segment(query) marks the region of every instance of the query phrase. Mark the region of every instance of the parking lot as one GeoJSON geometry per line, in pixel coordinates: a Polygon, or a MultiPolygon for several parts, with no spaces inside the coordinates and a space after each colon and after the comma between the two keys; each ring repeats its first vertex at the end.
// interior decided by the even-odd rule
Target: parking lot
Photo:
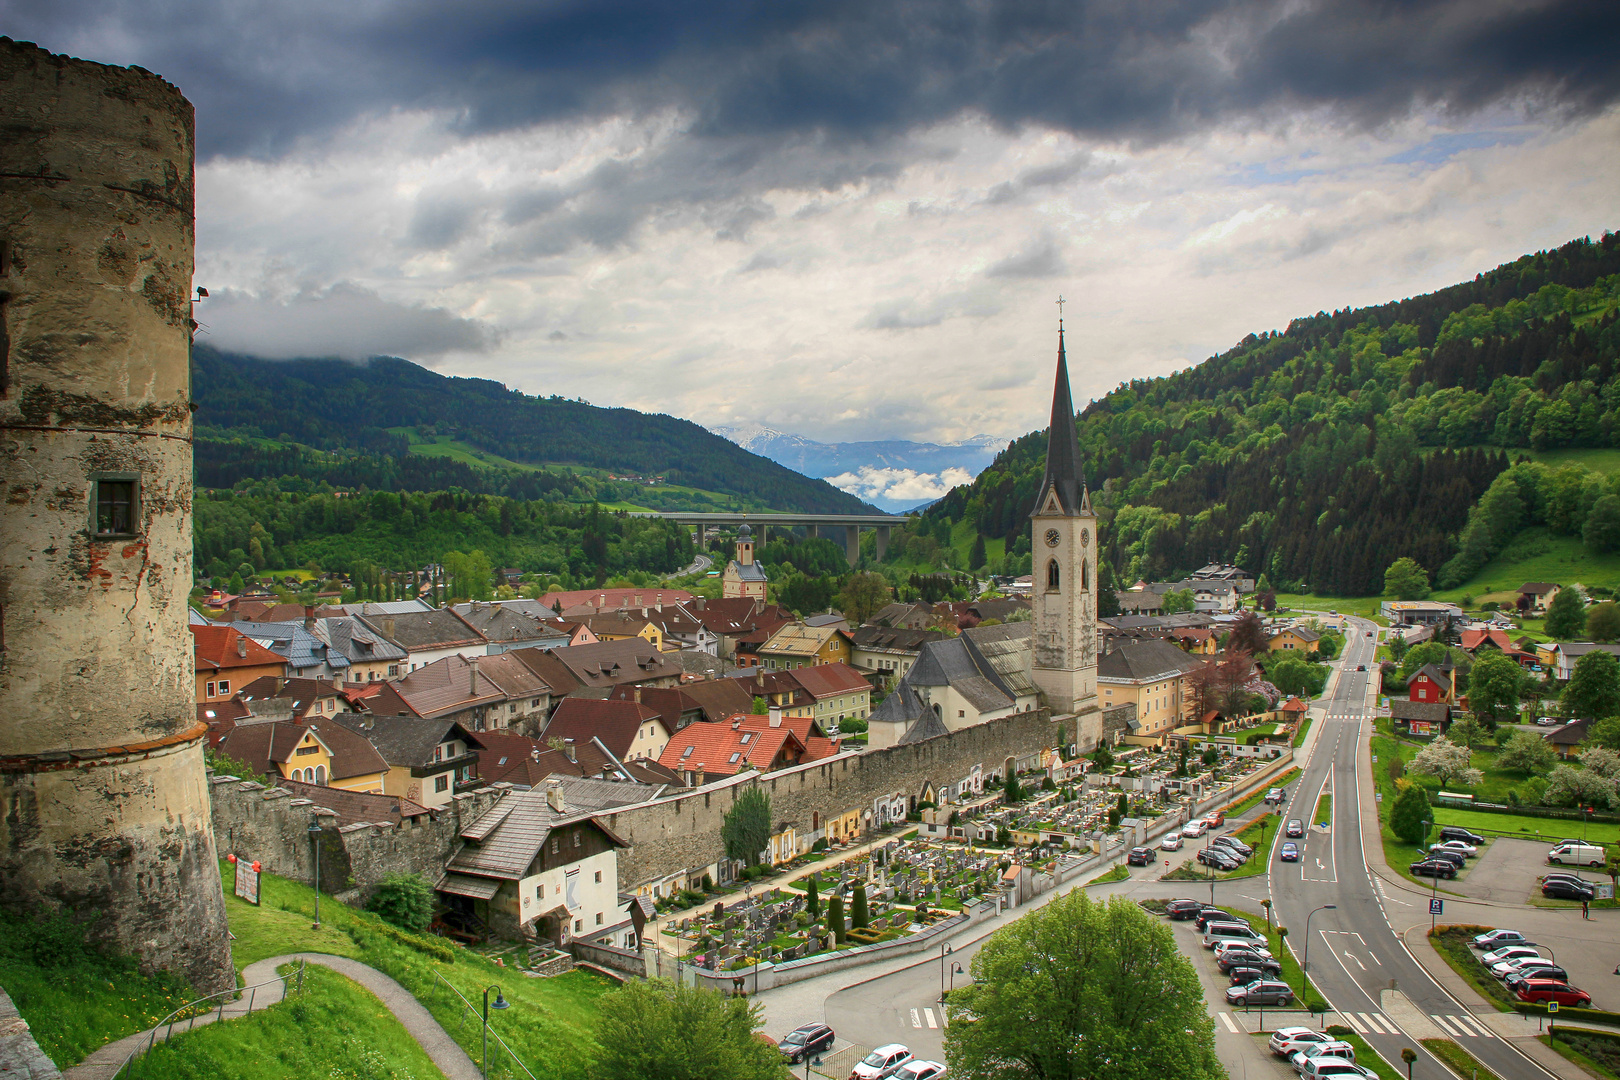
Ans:
{"type": "MultiPolygon", "coordinates": [[[[1268,1053],[1262,1040],[1244,1033],[1258,1029],[1262,1011],[1255,1009],[1246,1014],[1243,1008],[1228,1005],[1223,997],[1230,981],[1218,971],[1212,952],[1202,947],[1202,935],[1190,921],[1169,921],[1179,947],[1192,961],[1205,993],[1219,1039],[1235,1035],[1253,1040],[1254,1048],[1246,1057],[1251,1063],[1245,1071],[1249,1077],[1272,1076],[1282,1080],[1292,1080],[1295,1075],[1290,1065],[1268,1053]]],[[[1321,1027],[1309,1015],[1296,1009],[1268,1009],[1262,1014],[1266,1031],[1290,1025],[1321,1027]]]]}

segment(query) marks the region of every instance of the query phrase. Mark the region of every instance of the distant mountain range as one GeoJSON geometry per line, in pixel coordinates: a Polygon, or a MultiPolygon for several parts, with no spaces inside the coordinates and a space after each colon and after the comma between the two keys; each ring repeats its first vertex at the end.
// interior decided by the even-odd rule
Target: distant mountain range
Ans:
{"type": "Polygon", "coordinates": [[[942,444],[897,440],[828,443],[754,424],[717,427],[710,429],[750,451],[810,477],[826,479],[832,485],[882,509],[896,513],[926,507],[955,486],[966,484],[992,463],[1008,441],[990,435],[977,435],[960,442],[942,444]]]}

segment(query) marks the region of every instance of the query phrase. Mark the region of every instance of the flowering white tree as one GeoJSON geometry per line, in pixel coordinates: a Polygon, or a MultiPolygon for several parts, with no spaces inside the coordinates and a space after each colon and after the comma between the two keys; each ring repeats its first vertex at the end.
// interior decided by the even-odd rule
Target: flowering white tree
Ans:
{"type": "Polygon", "coordinates": [[[1599,806],[1614,807],[1620,804],[1620,787],[1615,780],[1589,769],[1579,769],[1561,763],[1553,769],[1548,778],[1548,784],[1541,801],[1547,805],[1576,806],[1599,806]]]}
{"type": "Polygon", "coordinates": [[[1470,767],[1471,753],[1466,746],[1455,744],[1442,735],[1416,754],[1408,766],[1408,771],[1422,775],[1438,776],[1443,786],[1456,786],[1473,787],[1482,781],[1483,775],[1480,770],[1470,767]]]}

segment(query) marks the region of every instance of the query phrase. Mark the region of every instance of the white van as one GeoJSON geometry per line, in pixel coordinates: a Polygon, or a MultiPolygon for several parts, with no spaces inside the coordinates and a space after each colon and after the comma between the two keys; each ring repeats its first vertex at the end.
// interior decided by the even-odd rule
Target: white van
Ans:
{"type": "Polygon", "coordinates": [[[1240,923],[1211,921],[1207,924],[1202,944],[1206,949],[1214,949],[1219,942],[1228,941],[1250,943],[1263,946],[1267,943],[1264,935],[1240,923]]]}
{"type": "Polygon", "coordinates": [[[1566,840],[1561,842],[1547,853],[1548,864],[1561,865],[1582,865],[1597,867],[1606,865],[1606,855],[1602,847],[1573,840],[1566,840]]]}

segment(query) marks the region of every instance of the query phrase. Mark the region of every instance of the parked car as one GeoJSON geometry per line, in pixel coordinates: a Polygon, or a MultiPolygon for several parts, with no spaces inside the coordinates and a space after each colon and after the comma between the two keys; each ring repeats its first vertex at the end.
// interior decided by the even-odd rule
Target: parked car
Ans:
{"type": "Polygon", "coordinates": [[[946,1075],[946,1066],[942,1063],[934,1061],[914,1058],[901,1066],[893,1075],[895,1080],[940,1080],[946,1075]]]}
{"type": "Polygon", "coordinates": [[[1209,827],[1200,819],[1191,821],[1184,825],[1181,831],[1183,836],[1189,838],[1194,838],[1203,836],[1209,827]]]}
{"type": "Polygon", "coordinates": [[[1461,840],[1447,840],[1430,846],[1430,851],[1451,850],[1470,858],[1478,855],[1478,847],[1461,840]]]}
{"type": "Polygon", "coordinates": [[[1539,726],[1558,726],[1562,722],[1560,718],[1549,716],[1537,716],[1535,723],[1539,726]]]}
{"type": "Polygon", "coordinates": [[[1308,1046],[1326,1042],[1335,1041],[1333,1036],[1309,1027],[1285,1027],[1274,1030],[1267,1045],[1273,1054],[1286,1060],[1291,1060],[1292,1054],[1308,1046]]]}
{"type": "Polygon", "coordinates": [[[1280,861],[1287,862],[1298,862],[1300,855],[1299,846],[1294,841],[1285,841],[1281,848],[1279,856],[1280,861]]]}
{"type": "Polygon", "coordinates": [[[1152,848],[1144,847],[1135,847],[1127,854],[1126,861],[1129,866],[1144,866],[1153,865],[1156,860],[1156,854],[1152,848]]]}
{"type": "Polygon", "coordinates": [[[1594,883],[1575,874],[1564,872],[1554,872],[1544,875],[1539,882],[1543,884],[1552,881],[1563,882],[1583,889],[1585,888],[1594,887],[1594,883]]]}
{"type": "Polygon", "coordinates": [[[1268,790],[1264,801],[1271,803],[1280,804],[1286,800],[1286,788],[1274,787],[1268,790]]]}
{"type": "Polygon", "coordinates": [[[1466,857],[1458,852],[1447,849],[1442,849],[1430,852],[1429,859],[1444,861],[1449,863],[1459,870],[1466,868],[1466,857]]]}
{"type": "Polygon", "coordinates": [[[1589,1007],[1592,999],[1589,994],[1570,985],[1564,981],[1545,979],[1529,979],[1517,992],[1518,999],[1529,1002],[1541,1002],[1556,1001],[1560,1006],[1589,1007]]]}
{"type": "Polygon", "coordinates": [[[1206,815],[1203,820],[1209,828],[1217,828],[1223,825],[1226,821],[1224,810],[1218,809],[1206,815]]]}
{"type": "Polygon", "coordinates": [[[1254,848],[1232,835],[1226,835],[1215,838],[1212,844],[1229,848],[1245,858],[1245,859],[1253,854],[1254,848]]]}
{"type": "Polygon", "coordinates": [[[1244,951],[1251,952],[1265,959],[1272,959],[1273,955],[1263,939],[1224,939],[1216,943],[1212,951],[1218,964],[1221,958],[1235,951],[1244,951]]]}
{"type": "Polygon", "coordinates": [[[1355,1051],[1351,1044],[1342,1040],[1333,1040],[1312,1044],[1295,1051],[1289,1058],[1296,1072],[1303,1073],[1307,1063],[1315,1059],[1334,1058],[1351,1063],[1355,1063],[1355,1051]]]}
{"type": "Polygon", "coordinates": [[[1294,999],[1294,992],[1285,982],[1261,979],[1244,986],[1231,986],[1225,990],[1225,1000],[1229,1005],[1266,1005],[1285,1006],[1291,1004],[1294,999]]]}
{"type": "Polygon", "coordinates": [[[1168,917],[1173,920],[1180,921],[1194,919],[1204,907],[1203,902],[1187,899],[1173,899],[1166,904],[1168,917]]]}
{"type": "Polygon", "coordinates": [[[1441,841],[1452,840],[1462,840],[1477,847],[1484,844],[1485,840],[1483,836],[1474,833],[1466,828],[1457,826],[1444,826],[1439,833],[1441,841]]]}
{"type": "Polygon", "coordinates": [[[1228,973],[1229,985],[1246,985],[1259,979],[1280,977],[1280,970],[1270,970],[1249,966],[1233,967],[1228,973]]]}
{"type": "Polygon", "coordinates": [[[1302,838],[1305,834],[1305,829],[1301,819],[1289,819],[1286,824],[1285,831],[1285,835],[1290,838],[1302,838]]]}
{"type": "Polygon", "coordinates": [[[1371,1080],[1375,1080],[1378,1074],[1367,1067],[1332,1056],[1321,1059],[1313,1059],[1306,1064],[1300,1075],[1302,1080],[1371,1080]]]}
{"type": "Polygon", "coordinates": [[[1263,936],[1246,925],[1235,922],[1211,922],[1206,923],[1203,942],[1204,948],[1214,949],[1221,941],[1232,941],[1244,943],[1251,943],[1256,946],[1264,946],[1265,940],[1263,936]]]}
{"type": "Polygon", "coordinates": [[[1450,862],[1442,859],[1429,859],[1423,861],[1410,864],[1409,871],[1413,876],[1429,876],[1438,878],[1451,879],[1457,877],[1457,867],[1450,862]]]}
{"type": "Polygon", "coordinates": [[[1486,953],[1481,956],[1481,962],[1488,967],[1511,960],[1542,956],[1537,947],[1532,943],[1521,944],[1506,946],[1486,953]]]}
{"type": "Polygon", "coordinates": [[[1248,921],[1231,915],[1216,906],[1204,905],[1196,918],[1196,926],[1199,931],[1205,931],[1211,921],[1241,925],[1246,928],[1250,928],[1248,921]]]}
{"type": "Polygon", "coordinates": [[[1222,848],[1214,847],[1199,851],[1195,857],[1197,862],[1225,871],[1229,871],[1237,868],[1241,865],[1241,861],[1236,855],[1222,848]]]}
{"type": "Polygon", "coordinates": [[[835,1034],[832,1028],[824,1024],[808,1024],[795,1029],[782,1038],[778,1044],[779,1051],[791,1062],[796,1064],[807,1058],[830,1050],[835,1041],[835,1034]]]}
{"type": "Polygon", "coordinates": [[[1358,664],[1357,669],[1356,667],[1357,672],[1365,672],[1367,669],[1365,664],[1358,664]]]}
{"type": "Polygon", "coordinates": [[[1606,856],[1603,847],[1574,840],[1562,841],[1547,853],[1547,863],[1557,865],[1583,865],[1595,867],[1606,865],[1606,856]]]}
{"type": "Polygon", "coordinates": [[[1551,879],[1543,882],[1541,891],[1544,898],[1591,901],[1596,898],[1596,890],[1594,886],[1580,884],[1566,879],[1551,879]]]}
{"type": "Polygon", "coordinates": [[[1473,948],[1489,950],[1504,947],[1509,945],[1532,944],[1521,932],[1509,929],[1494,929],[1475,936],[1470,942],[1473,948]]]}
{"type": "Polygon", "coordinates": [[[1515,993],[1531,979],[1547,979],[1567,982],[1569,976],[1565,970],[1549,961],[1541,962],[1527,961],[1519,970],[1507,975],[1503,981],[1509,992],[1515,993]]]}
{"type": "Polygon", "coordinates": [[[1178,832],[1171,832],[1163,837],[1160,843],[1160,847],[1164,850],[1169,851],[1181,850],[1184,845],[1184,837],[1178,832]]]}
{"type": "MultiPolygon", "coordinates": [[[[1264,955],[1252,950],[1231,950],[1218,961],[1218,968],[1230,977],[1233,972],[1243,968],[1255,969],[1257,973],[1253,978],[1281,978],[1280,963],[1268,954],[1264,955]]],[[[1244,985],[1254,979],[1243,980],[1244,985]]],[[[1235,979],[1231,979],[1234,984],[1239,982],[1235,979]]]]}
{"type": "Polygon", "coordinates": [[[849,1080],[887,1080],[904,1064],[913,1058],[911,1051],[902,1044],[888,1044],[875,1049],[857,1064],[851,1072],[849,1080]]]}

